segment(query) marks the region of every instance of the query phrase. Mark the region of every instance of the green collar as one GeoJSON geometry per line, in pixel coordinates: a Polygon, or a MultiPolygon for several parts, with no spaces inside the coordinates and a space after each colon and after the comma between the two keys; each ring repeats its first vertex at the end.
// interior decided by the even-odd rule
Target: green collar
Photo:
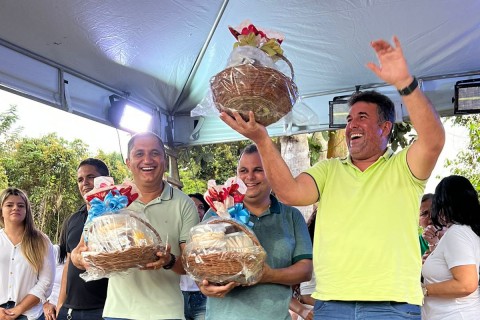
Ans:
{"type": "MultiPolygon", "coordinates": [[[[381,158],[385,159],[383,160],[388,160],[394,153],[392,149],[389,146],[384,153],[375,163],[381,158]]],[[[349,164],[353,165],[350,154],[345,157],[340,159],[340,161],[344,164],[349,164]]]]}

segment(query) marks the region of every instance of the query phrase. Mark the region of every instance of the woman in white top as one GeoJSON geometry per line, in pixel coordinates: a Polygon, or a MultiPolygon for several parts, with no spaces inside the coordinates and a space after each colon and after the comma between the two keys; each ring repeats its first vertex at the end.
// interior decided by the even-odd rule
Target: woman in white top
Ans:
{"type": "Polygon", "coordinates": [[[0,223],[0,270],[0,320],[24,319],[33,320],[38,318],[42,312],[42,304],[51,292],[55,270],[53,248],[47,236],[35,228],[29,200],[24,192],[16,188],[7,188],[0,195],[1,212],[0,223]]]}
{"type": "Polygon", "coordinates": [[[480,296],[478,288],[480,257],[480,205],[476,191],[468,179],[453,175],[443,179],[436,188],[432,204],[431,218],[433,223],[439,230],[444,226],[450,226],[443,236],[438,242],[435,249],[428,257],[423,265],[422,272],[424,279],[423,287],[425,299],[422,309],[422,319],[428,320],[469,319],[480,319],[480,296]]]}

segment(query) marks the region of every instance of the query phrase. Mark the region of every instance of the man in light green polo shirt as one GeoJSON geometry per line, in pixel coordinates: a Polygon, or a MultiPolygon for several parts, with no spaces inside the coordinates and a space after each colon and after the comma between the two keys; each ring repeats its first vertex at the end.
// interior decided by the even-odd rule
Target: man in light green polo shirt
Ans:
{"type": "Polygon", "coordinates": [[[133,176],[135,185],[139,188],[140,197],[128,207],[135,211],[144,211],[150,223],[158,232],[165,242],[168,236],[168,242],[171,246],[171,251],[165,255],[161,255],[158,261],[148,264],[146,270],[132,269],[127,276],[111,278],[108,286],[107,297],[103,314],[105,319],[137,319],[141,320],[174,319],[184,319],[183,296],[179,287],[180,276],[184,271],[180,257],[191,228],[199,222],[198,214],[193,201],[185,194],[179,190],[171,187],[163,178],[166,167],[166,158],[164,146],[160,138],[151,132],[134,135],[130,140],[128,146],[128,156],[126,163],[133,176]]]}
{"type": "MultiPolygon", "coordinates": [[[[180,276],[184,271],[180,258],[191,228],[199,222],[198,214],[194,203],[186,194],[170,186],[163,178],[166,167],[166,155],[162,140],[155,134],[150,132],[135,134],[128,143],[128,156],[126,163],[132,174],[134,182],[139,191],[139,198],[128,207],[134,211],[144,212],[149,222],[156,229],[164,243],[168,238],[168,243],[171,247],[166,253],[158,251],[159,260],[148,264],[142,269],[130,269],[126,275],[115,276],[109,279],[107,294],[103,315],[104,319],[141,320],[176,319],[184,319],[183,296],[179,287],[180,276]]],[[[85,266],[78,252],[85,251],[86,247],[80,245],[72,253],[72,262],[80,267],[85,266]]]]}
{"type": "Polygon", "coordinates": [[[434,108],[418,86],[417,80],[410,74],[399,40],[394,36],[394,46],[383,40],[373,41],[371,45],[379,61],[379,65],[370,62],[366,65],[383,81],[395,87],[401,96],[418,136],[417,140],[409,147],[396,154],[388,147],[395,116],[394,104],[389,98],[374,91],[366,91],[353,96],[349,101],[350,109],[347,119],[346,140],[350,155],[344,159],[330,159],[318,163],[313,167],[294,178],[264,127],[256,122],[252,111],[247,122],[234,112],[232,117],[223,112],[220,117],[229,126],[255,142],[261,155],[265,171],[275,193],[281,201],[289,205],[308,205],[319,201],[314,243],[314,270],[316,277],[316,290],[312,296],[317,300],[314,310],[314,319],[420,319],[420,307],[422,300],[422,292],[420,282],[421,260],[418,238],[418,208],[425,185],[436,163],[445,141],[444,129],[434,108]]]}

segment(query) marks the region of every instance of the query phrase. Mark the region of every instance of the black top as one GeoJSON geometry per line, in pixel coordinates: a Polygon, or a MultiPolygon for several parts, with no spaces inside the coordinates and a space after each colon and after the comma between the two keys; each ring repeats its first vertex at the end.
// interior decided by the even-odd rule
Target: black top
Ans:
{"type": "MultiPolygon", "coordinates": [[[[70,260],[68,267],[66,291],[67,296],[63,306],[74,309],[96,309],[103,308],[104,306],[107,294],[108,279],[103,279],[86,282],[78,276],[86,271],[76,268],[70,260]]],[[[72,251],[78,244],[82,235],[84,224],[87,218],[88,213],[85,205],[78,209],[80,210],[71,216],[67,225],[66,238],[67,253],[71,253],[72,251]]]]}

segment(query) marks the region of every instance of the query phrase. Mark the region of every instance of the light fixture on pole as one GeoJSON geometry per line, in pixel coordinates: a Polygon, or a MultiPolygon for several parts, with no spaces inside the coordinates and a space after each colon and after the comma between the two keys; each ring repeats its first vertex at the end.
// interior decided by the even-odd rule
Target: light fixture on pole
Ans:
{"type": "Polygon", "coordinates": [[[455,85],[454,110],[454,114],[461,114],[480,113],[480,79],[469,79],[471,80],[458,81],[455,85]]]}
{"type": "Polygon", "coordinates": [[[352,96],[347,95],[345,96],[340,96],[334,97],[332,101],[329,101],[329,128],[340,129],[346,127],[347,121],[346,119],[348,115],[349,111],[348,99],[352,96]]]}
{"type": "Polygon", "coordinates": [[[152,113],[144,110],[138,106],[131,103],[131,102],[116,95],[111,95],[109,98],[111,106],[108,111],[108,120],[117,128],[122,129],[131,133],[143,132],[149,130],[151,125],[152,119],[152,113]]]}

